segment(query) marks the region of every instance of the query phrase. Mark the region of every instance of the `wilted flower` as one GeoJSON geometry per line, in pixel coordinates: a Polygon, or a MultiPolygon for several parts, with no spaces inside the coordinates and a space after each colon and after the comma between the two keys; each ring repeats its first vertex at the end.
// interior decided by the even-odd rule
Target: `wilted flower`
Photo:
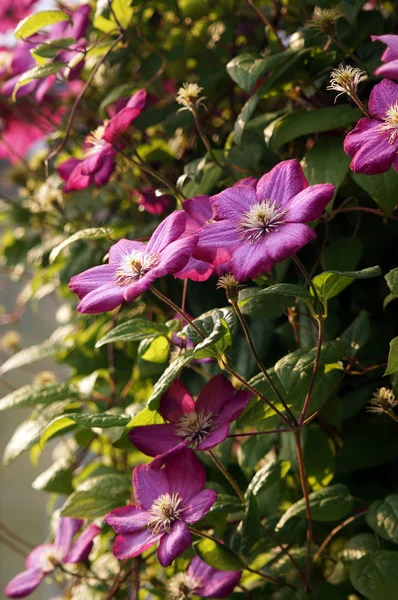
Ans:
{"type": "Polygon", "coordinates": [[[386,64],[382,65],[375,70],[375,74],[393,79],[398,81],[398,35],[386,34],[387,35],[375,36],[371,36],[372,41],[379,41],[387,45],[387,47],[383,53],[381,59],[386,64]]]}
{"type": "Polygon", "coordinates": [[[351,66],[345,66],[341,63],[338,68],[331,71],[330,85],[326,89],[341,92],[336,96],[335,101],[341,94],[347,93],[351,98],[356,98],[356,93],[359,83],[368,78],[365,72],[351,66]]]}
{"type": "Polygon", "coordinates": [[[166,194],[158,195],[156,189],[151,186],[146,186],[137,192],[139,197],[139,204],[142,209],[153,215],[160,215],[170,209],[172,200],[171,196],[166,194]]]}
{"type": "Polygon", "coordinates": [[[94,524],[87,527],[74,542],[73,539],[83,525],[83,520],[66,517],[61,517],[58,522],[56,535],[54,543],[39,545],[29,554],[26,560],[27,570],[19,574],[10,581],[5,590],[5,595],[10,598],[21,598],[30,594],[40,583],[46,577],[56,570],[58,566],[65,564],[74,564],[87,560],[92,548],[94,538],[100,533],[100,528],[94,524]]]}
{"type": "Polygon", "coordinates": [[[254,278],[271,269],[274,263],[286,259],[316,237],[315,231],[305,224],[320,217],[325,207],[333,199],[334,185],[328,184],[308,185],[299,162],[295,159],[281,162],[259,180],[252,178],[242,181],[210,198],[213,209],[213,222],[205,225],[198,233],[199,241],[194,255],[211,263],[215,260],[217,251],[221,248],[231,253],[228,269],[238,281],[254,278]]]}
{"type": "Polygon", "coordinates": [[[109,311],[126,301],[130,301],[136,298],[149,288],[155,279],[177,272],[186,264],[195,248],[197,243],[197,236],[179,239],[185,229],[186,218],[184,211],[175,211],[164,220],[155,231],[147,244],[139,242],[123,239],[111,247],[109,253],[109,264],[94,267],[72,278],[69,286],[81,301],[77,308],[80,312],[92,314],[109,311]]]}
{"type": "Polygon", "coordinates": [[[338,19],[342,17],[342,13],[337,7],[325,8],[315,7],[313,14],[310,20],[306,25],[309,28],[315,29],[329,36],[336,34],[336,26],[338,19]]]}
{"type": "Polygon", "coordinates": [[[381,387],[374,393],[372,399],[369,401],[368,412],[373,413],[379,414],[390,413],[394,408],[398,406],[398,402],[396,399],[394,392],[390,389],[385,387],[381,387]]]}
{"type": "Polygon", "coordinates": [[[203,101],[207,98],[200,95],[204,88],[198,86],[198,84],[194,83],[184,83],[182,87],[179,88],[176,98],[176,101],[183,107],[178,111],[188,110],[192,112],[196,111],[200,106],[206,107],[203,101]]]}
{"type": "Polygon", "coordinates": [[[158,558],[161,565],[167,567],[191,545],[191,534],[188,526],[203,518],[216,500],[217,494],[214,490],[203,489],[206,481],[206,471],[191,449],[185,449],[166,460],[164,468],[156,470],[149,465],[138,465],[133,472],[133,480],[134,494],[137,504],[121,507],[110,512],[104,519],[118,533],[113,550],[115,557],[121,560],[139,555],[159,541],[158,558]]]}
{"type": "Polygon", "coordinates": [[[144,453],[150,456],[162,455],[169,452],[174,452],[185,447],[190,447],[197,450],[208,450],[220,444],[228,436],[231,422],[237,419],[244,409],[252,394],[246,391],[236,391],[228,380],[222,375],[216,375],[204,386],[195,402],[189,391],[180,380],[174,381],[162,397],[160,403],[159,412],[168,423],[135,427],[129,433],[132,443],[144,453]]]}
{"type": "Polygon", "coordinates": [[[185,600],[197,596],[203,598],[207,597],[216,598],[229,598],[240,579],[241,575],[241,571],[220,571],[208,565],[197,556],[195,556],[189,566],[187,572],[180,572],[173,576],[167,583],[167,600],[185,600]]]}
{"type": "Polygon", "coordinates": [[[386,79],[384,79],[372,89],[368,106],[370,117],[366,117],[359,120],[355,128],[346,137],[344,143],[344,151],[353,158],[350,167],[355,172],[370,175],[387,172],[392,165],[398,172],[398,162],[397,158],[398,144],[398,84],[386,79]]]}

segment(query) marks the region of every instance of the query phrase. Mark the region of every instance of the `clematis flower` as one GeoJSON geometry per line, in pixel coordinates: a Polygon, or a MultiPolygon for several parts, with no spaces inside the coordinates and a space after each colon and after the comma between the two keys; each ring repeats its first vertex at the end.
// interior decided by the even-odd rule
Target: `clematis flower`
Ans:
{"type": "Polygon", "coordinates": [[[73,158],[59,165],[57,169],[59,174],[66,183],[64,187],[65,192],[84,189],[92,185],[102,187],[109,179],[115,167],[115,160],[117,153],[117,146],[122,147],[121,137],[135,119],[141,114],[146,102],[146,90],[139,90],[128,102],[126,106],[111,119],[106,121],[87,137],[83,148],[85,157],[81,160],[73,158]]]}
{"type": "Polygon", "coordinates": [[[238,418],[247,404],[252,394],[246,391],[236,391],[223,374],[215,376],[204,386],[195,402],[185,385],[179,380],[175,380],[161,398],[159,412],[168,423],[164,424],[135,427],[129,433],[131,442],[146,455],[154,456],[177,451],[185,447],[190,447],[197,450],[208,450],[216,446],[226,439],[229,433],[231,422],[238,418]]]}
{"type": "Polygon", "coordinates": [[[83,526],[83,520],[65,517],[61,517],[58,522],[58,526],[54,543],[38,545],[29,555],[26,560],[27,570],[19,574],[10,581],[5,590],[5,595],[10,598],[22,598],[28,595],[36,589],[42,580],[56,570],[59,565],[68,564],[73,564],[86,561],[91,551],[94,538],[100,533],[100,528],[94,524],[89,525],[73,542],[73,539],[83,526]]]}
{"type": "Polygon", "coordinates": [[[213,209],[213,223],[208,223],[198,233],[200,239],[194,256],[209,262],[214,262],[219,248],[225,249],[232,254],[228,269],[238,281],[257,277],[265,271],[269,271],[275,262],[279,262],[294,254],[303,246],[316,237],[315,232],[305,224],[320,217],[325,207],[333,199],[334,185],[328,184],[308,185],[298,160],[288,160],[280,163],[258,181],[252,178],[242,181],[210,198],[213,209]]]}
{"type": "Polygon", "coordinates": [[[173,576],[167,583],[167,600],[182,600],[189,599],[193,597],[229,598],[241,577],[241,571],[220,571],[208,565],[197,556],[194,557],[189,566],[187,572],[180,572],[173,576]]]}
{"type": "Polygon", "coordinates": [[[141,209],[146,211],[151,214],[156,215],[161,215],[165,212],[169,210],[171,206],[172,197],[169,195],[160,195],[160,196],[156,194],[156,189],[150,186],[146,186],[138,192],[139,202],[141,209]]]}
{"type": "Polygon", "coordinates": [[[120,560],[137,556],[158,542],[158,558],[161,565],[167,567],[191,545],[191,535],[188,525],[193,524],[203,518],[216,500],[217,495],[214,490],[203,489],[206,481],[205,469],[191,449],[185,449],[179,453],[168,458],[163,469],[155,469],[148,465],[138,465],[133,472],[133,487],[137,504],[121,507],[110,512],[104,519],[118,533],[113,549],[114,556],[120,560]]]}
{"type": "Polygon", "coordinates": [[[370,175],[387,172],[392,165],[398,172],[398,161],[397,157],[398,147],[398,84],[386,79],[384,79],[372,89],[369,100],[368,109],[371,116],[360,119],[354,129],[346,137],[344,143],[344,151],[353,158],[350,167],[355,172],[370,175]]]}
{"type": "Polygon", "coordinates": [[[381,59],[386,64],[382,65],[375,70],[375,74],[389,78],[394,80],[398,80],[398,35],[386,34],[387,35],[371,36],[372,41],[379,41],[387,45],[387,47],[383,53],[381,59]]]}
{"type": "Polygon", "coordinates": [[[94,267],[72,278],[69,286],[81,301],[77,308],[80,312],[92,314],[109,311],[126,301],[130,301],[136,298],[149,288],[155,279],[177,272],[186,264],[197,244],[197,237],[193,236],[189,238],[179,239],[185,228],[186,218],[184,211],[173,211],[159,226],[152,235],[148,244],[124,239],[111,247],[109,253],[109,264],[94,267]]]}
{"type": "Polygon", "coordinates": [[[38,0],[1,0],[0,5],[0,33],[5,33],[10,30],[15,28],[18,23],[32,12],[35,4],[37,4],[38,0]]]}

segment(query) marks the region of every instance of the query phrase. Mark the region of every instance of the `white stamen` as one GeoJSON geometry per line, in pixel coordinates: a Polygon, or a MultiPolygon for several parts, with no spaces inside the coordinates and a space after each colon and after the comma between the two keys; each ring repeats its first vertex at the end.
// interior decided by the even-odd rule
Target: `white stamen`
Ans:
{"type": "Polygon", "coordinates": [[[243,241],[248,241],[253,244],[258,242],[269,233],[278,231],[280,225],[284,224],[284,218],[288,211],[282,210],[276,202],[266,199],[267,200],[252,205],[249,211],[243,214],[238,225],[238,230],[243,241]]]}
{"type": "Polygon", "coordinates": [[[361,81],[367,79],[366,73],[357,68],[340,64],[338,68],[331,71],[330,85],[326,89],[341,92],[336,96],[335,101],[342,94],[346,93],[351,97],[356,94],[357,87],[361,81]]]}
{"type": "Polygon", "coordinates": [[[127,285],[135,282],[146,275],[147,273],[159,263],[160,259],[159,255],[151,252],[142,252],[134,250],[123,259],[115,273],[114,278],[118,285],[127,285]]]}
{"type": "Polygon", "coordinates": [[[384,119],[384,123],[379,126],[379,130],[381,131],[390,133],[389,140],[389,144],[393,144],[395,141],[398,134],[398,101],[396,101],[394,105],[390,105],[387,111],[386,110],[386,115],[384,119]]]}
{"type": "Polygon", "coordinates": [[[201,586],[202,584],[201,580],[187,573],[180,572],[175,575],[168,581],[167,586],[167,596],[168,600],[185,600],[191,598],[197,588],[201,586]]]}
{"type": "Polygon", "coordinates": [[[167,493],[157,498],[152,505],[149,511],[152,516],[149,521],[148,525],[154,534],[165,533],[170,533],[172,525],[176,520],[179,520],[182,513],[185,509],[181,506],[182,502],[182,498],[175,492],[171,496],[167,493]]]}
{"type": "Polygon", "coordinates": [[[62,563],[62,557],[55,547],[52,547],[47,550],[47,552],[40,557],[40,566],[42,571],[46,573],[52,572],[57,566],[62,563]]]}
{"type": "Polygon", "coordinates": [[[183,415],[179,420],[175,431],[176,435],[189,442],[189,444],[192,448],[196,448],[201,443],[207,439],[211,432],[211,431],[215,429],[214,420],[214,413],[203,411],[198,412],[192,411],[183,415]]]}
{"type": "Polygon", "coordinates": [[[90,144],[90,147],[86,148],[84,152],[84,157],[89,157],[96,153],[103,147],[108,144],[103,138],[104,133],[107,125],[109,121],[105,120],[102,125],[88,135],[86,139],[86,143],[90,144]]]}

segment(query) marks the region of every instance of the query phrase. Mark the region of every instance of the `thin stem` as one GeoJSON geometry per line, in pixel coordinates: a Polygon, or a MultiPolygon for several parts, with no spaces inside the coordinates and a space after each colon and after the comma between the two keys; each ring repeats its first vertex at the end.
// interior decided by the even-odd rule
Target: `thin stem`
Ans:
{"type": "Polygon", "coordinates": [[[294,426],[298,425],[297,421],[290,409],[285,402],[282,396],[269,375],[262,362],[256,349],[252,338],[246,321],[236,301],[234,300],[229,300],[239,320],[246,337],[249,347],[260,370],[264,376],[269,385],[289,416],[294,426]]]}
{"type": "Polygon", "coordinates": [[[204,131],[200,120],[198,111],[196,107],[192,105],[191,111],[193,115],[198,132],[201,139],[211,157],[215,164],[216,164],[230,176],[231,174],[229,170],[224,166],[226,165],[221,164],[217,158],[214,153],[211,145],[204,131]]]}
{"type": "Polygon", "coordinates": [[[166,296],[161,293],[158,289],[153,286],[150,286],[150,291],[166,304],[167,304],[185,320],[198,334],[204,340],[206,336],[196,325],[188,315],[171,300],[166,296]]]}
{"type": "Polygon", "coordinates": [[[183,285],[183,290],[181,304],[181,309],[185,314],[185,309],[187,294],[188,283],[188,279],[185,279],[183,285]]]}
{"type": "Polygon", "coordinates": [[[261,526],[265,532],[270,538],[274,542],[276,543],[282,552],[284,554],[288,557],[298,572],[304,583],[306,582],[304,573],[300,566],[294,557],[290,553],[288,549],[283,546],[275,534],[270,530],[263,525],[261,526]]]}
{"type": "Polygon", "coordinates": [[[351,93],[350,96],[360,109],[365,115],[366,117],[371,118],[371,116],[369,112],[357,95],[358,94],[351,93]]]}
{"type": "Polygon", "coordinates": [[[302,426],[305,420],[312,393],[315,383],[316,375],[318,370],[320,359],[322,345],[323,331],[323,319],[319,317],[318,322],[318,338],[316,355],[310,383],[309,387],[304,403],[301,415],[300,414],[299,425],[302,426]]]}
{"type": "Polygon", "coordinates": [[[209,454],[216,465],[223,474],[235,491],[243,505],[245,505],[246,501],[242,491],[238,485],[228,471],[221,462],[216,456],[212,450],[208,450],[209,454]]]}
{"type": "MultiPolygon", "coordinates": [[[[145,160],[141,158],[136,149],[135,148],[134,154],[137,158],[139,162],[134,161],[134,160],[127,156],[133,163],[157,179],[167,187],[177,199],[181,203],[185,198],[185,197],[176,186],[152,168],[145,160]]],[[[125,157],[127,155],[122,152],[125,157]]],[[[119,152],[121,150],[118,148],[119,152]]]]}
{"type": "Polygon", "coordinates": [[[292,432],[292,429],[282,428],[278,429],[273,429],[266,431],[255,432],[251,432],[232,434],[230,434],[226,437],[232,437],[230,438],[239,437],[246,437],[250,436],[263,435],[277,433],[292,432]]]}
{"type": "Polygon", "coordinates": [[[25,552],[21,549],[19,549],[16,545],[5,538],[1,535],[0,536],[0,543],[4,544],[6,547],[18,554],[24,558],[26,558],[26,552],[25,552]]]}
{"type": "Polygon", "coordinates": [[[315,299],[317,306],[318,313],[320,313],[321,303],[316,289],[311,278],[308,273],[304,266],[300,260],[296,255],[293,255],[292,258],[296,265],[299,269],[303,275],[306,281],[311,289],[315,299]]]}
{"type": "Polygon", "coordinates": [[[312,527],[311,512],[307,479],[302,448],[300,436],[300,432],[294,432],[300,477],[303,494],[306,508],[307,530],[306,536],[307,550],[305,583],[307,593],[309,590],[309,585],[311,574],[311,556],[312,534],[312,527]]]}
{"type": "Polygon", "coordinates": [[[140,586],[140,571],[139,569],[140,559],[141,558],[137,557],[132,559],[133,564],[132,567],[132,578],[131,587],[130,600],[138,600],[139,596],[140,586]]]}
{"type": "Polygon", "coordinates": [[[268,19],[264,13],[255,5],[253,0],[246,0],[246,2],[251,9],[255,12],[258,17],[263,23],[263,24],[273,32],[280,47],[281,51],[284,51],[284,46],[280,38],[276,29],[272,23],[268,19]]]}
{"type": "Polygon", "coordinates": [[[327,545],[328,545],[332,538],[344,528],[352,522],[361,517],[365,515],[368,511],[368,509],[365,509],[360,512],[348,518],[342,523],[340,524],[332,530],[319,547],[313,559],[313,563],[316,563],[318,559],[327,545]]]}
{"type": "Polygon", "coordinates": [[[15,533],[1,522],[0,523],[0,530],[1,530],[7,535],[12,538],[16,541],[25,546],[31,550],[36,547],[35,546],[26,540],[15,533]]]}
{"type": "Polygon", "coordinates": [[[335,36],[330,36],[330,37],[334,43],[339,46],[339,48],[357,64],[360,69],[367,73],[367,69],[363,62],[362,61],[356,57],[354,53],[348,48],[345,45],[340,39],[335,36]]]}
{"type": "Polygon", "coordinates": [[[398,221],[398,217],[391,215],[386,215],[381,211],[375,209],[359,206],[353,206],[355,207],[340,208],[334,211],[334,215],[343,213],[354,212],[364,212],[376,215],[383,218],[398,221]]]}

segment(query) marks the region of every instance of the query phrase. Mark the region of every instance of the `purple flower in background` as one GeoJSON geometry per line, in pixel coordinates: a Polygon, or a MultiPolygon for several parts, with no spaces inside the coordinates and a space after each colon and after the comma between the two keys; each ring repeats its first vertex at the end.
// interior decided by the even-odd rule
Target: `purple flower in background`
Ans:
{"type": "Polygon", "coordinates": [[[108,264],[97,266],[71,278],[70,287],[81,301],[77,308],[80,312],[93,314],[112,310],[125,301],[129,302],[139,296],[150,287],[155,279],[177,272],[186,264],[197,244],[197,236],[179,239],[185,229],[186,219],[184,211],[175,211],[158,226],[147,244],[125,239],[121,240],[110,248],[108,264]]]}
{"type": "Polygon", "coordinates": [[[398,84],[386,79],[384,79],[372,89],[369,100],[368,109],[371,116],[360,119],[355,128],[346,137],[344,143],[344,151],[353,158],[350,167],[355,172],[370,175],[387,172],[392,165],[398,172],[398,161],[397,157],[398,147],[398,84]]]}
{"type": "Polygon", "coordinates": [[[383,53],[381,59],[386,64],[382,65],[375,70],[375,74],[393,79],[398,81],[398,35],[386,34],[387,35],[371,36],[372,41],[379,41],[387,45],[387,47],[383,53]]]}
{"type": "Polygon", "coordinates": [[[161,215],[165,212],[169,210],[171,206],[172,197],[169,195],[156,195],[156,189],[150,186],[146,186],[137,192],[139,199],[139,204],[142,209],[153,215],[161,215]]]}
{"type": "Polygon", "coordinates": [[[32,12],[35,4],[37,4],[38,0],[1,0],[0,5],[0,33],[5,33],[11,29],[14,29],[18,23],[32,12]]]}
{"type": "Polygon", "coordinates": [[[241,577],[241,571],[220,571],[208,565],[197,556],[191,561],[187,572],[180,572],[173,576],[167,583],[167,597],[171,600],[178,600],[191,598],[193,596],[217,598],[229,598],[241,577]]]}
{"type": "Polygon", "coordinates": [[[210,198],[213,209],[214,222],[206,225],[199,232],[199,240],[195,254],[197,257],[211,262],[215,259],[218,249],[223,248],[232,253],[229,268],[235,278],[239,281],[257,277],[262,273],[270,270],[275,262],[279,262],[294,254],[303,246],[316,237],[315,232],[305,224],[320,217],[326,205],[332,200],[335,187],[330,184],[321,184],[309,186],[298,161],[294,159],[281,162],[258,181],[252,178],[242,181],[210,198]]]}
{"type": "Polygon", "coordinates": [[[117,113],[109,122],[105,122],[87,137],[83,147],[85,157],[81,160],[72,158],[59,165],[57,169],[59,174],[66,182],[64,188],[65,192],[84,189],[92,185],[100,187],[107,183],[115,168],[115,160],[117,153],[117,146],[121,146],[121,137],[135,119],[141,114],[146,102],[146,90],[140,90],[133,95],[124,108],[117,113]]]}
{"type": "Polygon", "coordinates": [[[202,519],[216,500],[216,491],[204,489],[206,478],[205,469],[191,449],[185,449],[166,459],[164,469],[155,469],[148,465],[138,465],[133,472],[133,487],[137,504],[118,508],[110,512],[104,519],[118,534],[113,549],[114,556],[120,560],[137,556],[159,541],[158,558],[161,565],[167,567],[191,545],[191,534],[188,526],[202,519]]]}
{"type": "Polygon", "coordinates": [[[58,565],[67,564],[72,564],[86,561],[91,551],[94,538],[100,533],[100,529],[96,524],[89,525],[73,542],[73,539],[83,526],[83,520],[65,517],[61,517],[58,522],[56,535],[54,543],[38,545],[29,555],[26,560],[27,570],[19,574],[10,581],[5,590],[5,595],[10,598],[22,598],[30,594],[40,583],[43,579],[56,570],[58,565]]]}
{"type": "Polygon", "coordinates": [[[152,456],[160,455],[158,463],[162,461],[162,455],[169,452],[173,453],[185,447],[190,447],[197,450],[208,450],[216,446],[226,439],[229,433],[231,422],[238,418],[247,404],[252,394],[246,391],[236,391],[223,374],[215,376],[204,386],[195,402],[185,385],[179,380],[175,380],[161,398],[159,412],[168,423],[135,427],[129,433],[132,443],[145,454],[152,456]]]}

